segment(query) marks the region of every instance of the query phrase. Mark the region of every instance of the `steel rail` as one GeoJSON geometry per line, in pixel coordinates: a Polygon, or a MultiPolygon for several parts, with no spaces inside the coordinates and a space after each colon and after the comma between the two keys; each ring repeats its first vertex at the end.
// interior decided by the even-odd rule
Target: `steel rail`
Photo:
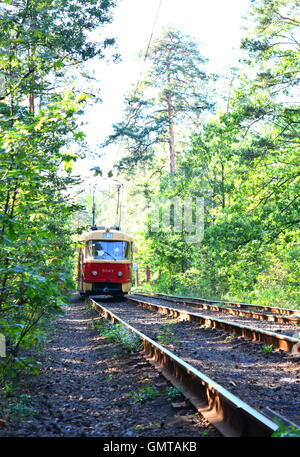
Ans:
{"type": "Polygon", "coordinates": [[[233,323],[222,319],[216,318],[198,313],[193,313],[188,311],[182,310],[165,305],[152,303],[128,296],[126,299],[131,302],[137,303],[145,307],[151,308],[163,314],[171,314],[172,316],[179,317],[183,319],[200,323],[211,328],[215,328],[254,341],[260,342],[267,345],[272,345],[274,348],[289,352],[296,353],[300,353],[300,339],[269,331],[265,331],[254,327],[246,326],[237,323],[233,323]]]}
{"type": "MultiPolygon", "coordinates": [[[[255,311],[247,309],[240,307],[223,306],[216,303],[204,303],[190,299],[186,298],[179,298],[171,296],[161,294],[155,295],[151,295],[138,293],[134,294],[134,293],[130,295],[136,295],[151,298],[160,298],[164,300],[173,302],[178,303],[183,303],[187,305],[196,306],[200,308],[218,312],[227,313],[233,315],[244,317],[248,317],[260,320],[269,321],[280,323],[295,324],[300,324],[300,318],[296,315],[291,314],[286,315],[278,313],[274,315],[275,314],[268,314],[264,313],[260,310],[255,312],[255,311]]],[[[246,307],[251,305],[245,305],[246,307]]]]}
{"type": "Polygon", "coordinates": [[[230,437],[269,437],[279,427],[273,421],[259,412],[225,389],[220,385],[158,343],[136,329],[98,302],[91,298],[92,305],[104,314],[105,318],[110,319],[113,323],[117,322],[121,324],[131,332],[138,335],[143,340],[144,346],[144,350],[149,360],[156,365],[167,379],[175,385],[183,387],[183,394],[193,405],[223,436],[230,437]]]}
{"type": "Polygon", "coordinates": [[[272,313],[277,314],[293,315],[300,316],[300,311],[296,309],[292,309],[263,305],[252,304],[237,302],[229,301],[207,300],[209,299],[190,297],[184,297],[172,295],[169,295],[161,293],[152,293],[146,294],[142,292],[135,292],[136,295],[152,296],[153,298],[158,297],[164,298],[177,299],[182,301],[187,300],[192,301],[195,303],[199,303],[216,304],[232,306],[243,308],[245,309],[250,308],[262,311],[268,311],[272,313]]]}

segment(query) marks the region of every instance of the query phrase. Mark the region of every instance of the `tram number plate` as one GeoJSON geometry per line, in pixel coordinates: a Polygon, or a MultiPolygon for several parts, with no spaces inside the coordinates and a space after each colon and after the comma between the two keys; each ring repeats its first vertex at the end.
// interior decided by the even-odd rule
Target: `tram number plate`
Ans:
{"type": "Polygon", "coordinates": [[[111,233],[103,233],[103,238],[108,239],[112,239],[113,238],[113,234],[111,233]]]}

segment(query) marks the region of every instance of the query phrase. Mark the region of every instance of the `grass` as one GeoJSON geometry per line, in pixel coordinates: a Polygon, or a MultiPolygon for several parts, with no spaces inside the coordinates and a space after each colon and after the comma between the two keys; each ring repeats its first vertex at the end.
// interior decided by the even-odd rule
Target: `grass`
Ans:
{"type": "Polygon", "coordinates": [[[118,344],[129,353],[133,353],[138,351],[142,349],[143,343],[139,336],[129,331],[124,325],[120,324],[112,324],[109,322],[105,323],[105,324],[94,321],[92,325],[94,329],[100,332],[105,338],[118,344]]]}
{"type": "Polygon", "coordinates": [[[194,289],[192,290],[179,286],[175,291],[171,291],[166,288],[162,289],[159,285],[152,284],[150,285],[146,284],[137,288],[132,288],[132,293],[159,293],[184,297],[200,298],[205,299],[210,301],[223,302],[229,301],[241,303],[246,303],[256,305],[271,306],[275,307],[295,309],[300,310],[300,305],[298,297],[289,297],[286,292],[277,288],[259,288],[249,293],[245,292],[241,292],[235,295],[228,293],[213,294],[208,291],[194,289]]]}
{"type": "Polygon", "coordinates": [[[158,397],[160,394],[158,390],[154,385],[151,385],[144,388],[140,388],[137,392],[133,391],[129,393],[133,398],[134,403],[149,401],[150,399],[150,401],[158,397]]]}
{"type": "Polygon", "coordinates": [[[257,351],[260,353],[262,353],[267,354],[272,352],[273,350],[273,346],[271,343],[270,345],[266,345],[264,346],[259,350],[257,351]]]}
{"type": "Polygon", "coordinates": [[[170,401],[178,399],[182,397],[182,389],[181,387],[177,387],[171,386],[164,394],[167,398],[168,401],[170,401]]]}
{"type": "Polygon", "coordinates": [[[278,427],[272,435],[272,437],[300,437],[300,428],[297,428],[293,426],[289,426],[285,425],[282,421],[276,418],[274,418],[274,422],[278,424],[279,427],[278,427]]]}

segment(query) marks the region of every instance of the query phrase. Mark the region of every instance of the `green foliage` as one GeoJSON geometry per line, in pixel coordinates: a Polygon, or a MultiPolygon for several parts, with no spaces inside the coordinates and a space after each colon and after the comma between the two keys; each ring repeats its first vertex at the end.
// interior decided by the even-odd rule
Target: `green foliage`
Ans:
{"type": "Polygon", "coordinates": [[[158,397],[160,394],[158,390],[155,386],[151,385],[144,388],[140,388],[137,392],[132,392],[131,395],[132,396],[135,403],[140,402],[150,401],[158,397]]]}
{"type": "Polygon", "coordinates": [[[182,398],[182,389],[181,387],[177,387],[171,386],[164,394],[167,398],[168,401],[172,401],[180,398],[181,396],[182,398]]]}
{"type": "Polygon", "coordinates": [[[44,325],[61,312],[70,292],[74,289],[73,271],[74,246],[72,240],[73,230],[70,223],[72,215],[80,208],[70,196],[69,189],[80,181],[71,174],[74,163],[80,155],[76,151],[75,145],[84,152],[84,134],[79,130],[78,119],[83,112],[89,97],[74,85],[66,84],[67,68],[81,63],[94,56],[103,57],[104,49],[114,42],[109,39],[96,43],[90,40],[90,31],[111,21],[110,8],[115,5],[113,1],[93,0],[89,2],[66,0],[61,1],[51,0],[7,1],[0,6],[0,38],[1,46],[0,67],[1,83],[0,106],[0,332],[6,336],[7,357],[0,360],[0,381],[6,392],[11,379],[16,379],[20,373],[39,373],[39,366],[31,347],[41,347],[45,336],[44,325]]]}
{"type": "Polygon", "coordinates": [[[97,324],[94,324],[94,328],[101,332],[104,337],[120,345],[128,352],[132,353],[141,350],[142,344],[142,340],[138,335],[134,334],[121,324],[114,324],[101,325],[97,324]]]}
{"type": "Polygon", "coordinates": [[[111,0],[92,0],[87,3],[83,0],[33,0],[29,1],[22,0],[19,2],[7,1],[11,6],[0,10],[0,40],[3,47],[0,59],[0,73],[5,76],[5,93],[0,95],[0,100],[12,94],[19,99],[30,93],[46,96],[53,84],[53,77],[63,78],[66,65],[78,64],[96,56],[104,57],[103,50],[114,42],[111,38],[104,38],[95,42],[90,40],[90,32],[96,28],[101,27],[111,21],[110,10],[116,3],[111,0]],[[48,78],[51,74],[52,78],[48,78]]]}
{"type": "MultiPolygon", "coordinates": [[[[160,202],[164,199],[203,197],[205,202],[204,229],[204,240],[197,244],[188,243],[185,232],[176,232],[171,224],[167,230],[145,230],[138,238],[140,247],[136,259],[141,270],[148,264],[151,271],[151,286],[154,291],[199,296],[205,298],[241,301],[287,307],[300,307],[299,278],[299,207],[300,184],[299,177],[299,106],[294,102],[299,76],[298,44],[296,38],[299,28],[299,22],[296,16],[296,4],[294,0],[270,2],[266,0],[256,0],[252,3],[253,29],[242,42],[242,47],[248,54],[241,68],[233,71],[226,111],[220,108],[215,116],[201,119],[201,124],[195,124],[189,142],[178,143],[176,173],[171,178],[161,158],[161,150],[154,141],[151,145],[152,165],[145,169],[145,163],[138,153],[132,155],[134,166],[143,165],[144,187],[139,183],[131,193],[131,198],[135,201],[142,192],[147,202],[160,202]]],[[[168,51],[157,52],[160,44],[156,44],[157,65],[153,66],[158,82],[165,76],[163,58],[168,51]]],[[[145,113],[148,106],[141,95],[150,79],[150,75],[136,94],[136,103],[141,102],[137,112],[145,113]]],[[[189,124],[182,117],[181,130],[188,136],[191,131],[189,124]]],[[[178,104],[184,97],[184,86],[176,94],[178,104]]],[[[171,71],[173,77],[176,73],[176,61],[171,71]]]]}
{"type": "Polygon", "coordinates": [[[69,185],[78,182],[67,174],[63,175],[59,170],[67,161],[76,159],[62,149],[70,144],[72,131],[76,129],[74,117],[79,109],[76,94],[71,93],[53,97],[51,102],[33,118],[25,115],[19,119],[10,127],[4,125],[0,139],[0,150],[2,157],[0,168],[2,179],[0,186],[1,201],[5,202],[0,215],[1,228],[0,260],[0,332],[7,336],[8,356],[15,368],[19,366],[15,359],[20,346],[24,349],[37,342],[39,337],[37,328],[40,320],[58,312],[66,299],[66,292],[73,289],[73,282],[71,265],[73,253],[71,237],[72,233],[68,225],[68,220],[77,207],[63,195],[69,185]]]}
{"type": "Polygon", "coordinates": [[[145,73],[133,91],[126,96],[124,121],[114,125],[115,133],[108,138],[105,145],[115,142],[120,142],[126,147],[126,154],[116,166],[119,170],[134,171],[138,168],[141,169],[146,163],[151,166],[157,167],[156,161],[157,151],[163,149],[164,145],[171,145],[174,140],[174,130],[178,133],[183,122],[197,125],[204,113],[213,108],[212,92],[210,83],[215,76],[208,76],[205,71],[205,60],[200,54],[197,44],[177,30],[169,27],[164,30],[159,38],[154,40],[147,52],[147,59],[151,64],[149,71],[145,73]]]}
{"type": "Polygon", "coordinates": [[[293,426],[288,426],[280,420],[276,418],[274,418],[274,423],[275,421],[278,425],[278,428],[273,432],[272,437],[300,437],[300,428],[297,428],[293,426]]]}
{"type": "Polygon", "coordinates": [[[179,337],[176,337],[175,332],[171,329],[170,325],[174,324],[174,322],[170,322],[170,323],[163,324],[158,327],[157,334],[157,338],[161,344],[167,344],[172,343],[180,339],[179,337]]]}
{"type": "Polygon", "coordinates": [[[262,348],[257,352],[262,353],[263,353],[267,354],[273,351],[273,345],[271,344],[269,345],[263,346],[263,348],[262,348]]]}
{"type": "Polygon", "coordinates": [[[8,414],[14,417],[18,420],[27,420],[29,419],[33,416],[37,414],[37,412],[33,407],[32,408],[30,395],[26,394],[21,394],[18,398],[14,403],[9,405],[8,407],[3,409],[2,414],[8,414]]]}
{"type": "Polygon", "coordinates": [[[298,84],[298,80],[297,73],[299,72],[298,43],[296,38],[299,30],[299,18],[298,3],[294,0],[278,0],[270,2],[267,0],[256,0],[252,2],[252,15],[255,17],[256,25],[249,36],[242,41],[242,47],[248,50],[249,55],[252,59],[251,63],[258,63],[260,67],[257,76],[255,83],[259,86],[267,89],[274,93],[278,91],[288,93],[292,88],[298,84]]]}

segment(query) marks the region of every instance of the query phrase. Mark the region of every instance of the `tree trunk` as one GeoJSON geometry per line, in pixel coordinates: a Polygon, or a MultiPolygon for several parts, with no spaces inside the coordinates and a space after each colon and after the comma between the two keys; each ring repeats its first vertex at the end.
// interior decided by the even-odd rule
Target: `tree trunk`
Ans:
{"type": "Polygon", "coordinates": [[[221,166],[222,176],[222,208],[225,209],[225,182],[224,169],[224,165],[222,162],[221,166]]]}
{"type": "Polygon", "coordinates": [[[167,107],[169,122],[169,136],[168,140],[169,148],[169,164],[170,172],[171,174],[175,174],[175,155],[174,138],[173,117],[173,112],[171,100],[168,96],[167,98],[167,107]]]}
{"type": "MultiPolygon", "coordinates": [[[[34,101],[35,101],[34,92],[34,65],[33,60],[35,52],[35,47],[32,41],[31,43],[30,41],[28,53],[29,59],[29,73],[31,73],[30,82],[31,90],[29,94],[29,112],[33,114],[34,114],[35,110],[34,101]]],[[[31,32],[31,37],[34,27],[34,23],[35,19],[36,18],[32,17],[30,26],[31,32]]],[[[33,37],[32,40],[33,42],[33,37]]]]}
{"type": "Polygon", "coordinates": [[[175,174],[175,157],[174,138],[173,115],[174,115],[173,111],[172,100],[169,91],[169,86],[171,81],[170,70],[171,63],[170,62],[170,56],[168,56],[167,61],[167,86],[168,86],[166,94],[167,110],[168,115],[169,131],[169,136],[168,140],[169,148],[169,164],[170,174],[173,175],[175,174]]]}

